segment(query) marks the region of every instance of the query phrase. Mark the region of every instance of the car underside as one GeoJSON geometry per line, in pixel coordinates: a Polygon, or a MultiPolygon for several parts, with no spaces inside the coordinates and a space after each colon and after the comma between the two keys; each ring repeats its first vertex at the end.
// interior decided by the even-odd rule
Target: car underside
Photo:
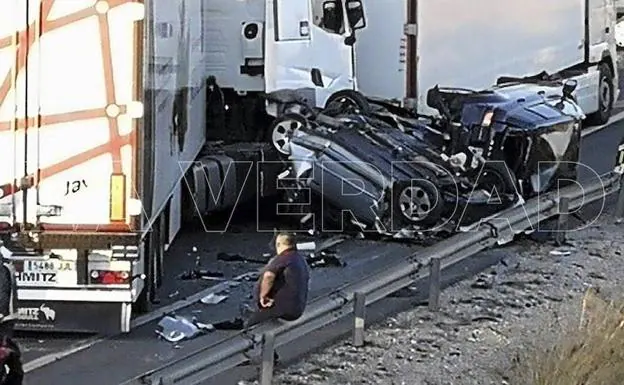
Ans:
{"type": "Polygon", "coordinates": [[[273,124],[272,133],[273,144],[282,155],[285,167],[279,182],[286,195],[289,213],[295,215],[301,223],[323,231],[341,231],[353,229],[391,235],[428,232],[453,232],[534,196],[575,180],[580,143],[580,125],[583,115],[571,96],[548,97],[535,85],[513,84],[483,91],[435,88],[429,91],[427,103],[439,111],[441,116],[419,116],[407,110],[382,101],[371,101],[364,107],[348,100],[341,100],[322,111],[316,111],[298,102],[293,96],[284,104],[284,95],[276,95],[286,107],[273,124]]]}

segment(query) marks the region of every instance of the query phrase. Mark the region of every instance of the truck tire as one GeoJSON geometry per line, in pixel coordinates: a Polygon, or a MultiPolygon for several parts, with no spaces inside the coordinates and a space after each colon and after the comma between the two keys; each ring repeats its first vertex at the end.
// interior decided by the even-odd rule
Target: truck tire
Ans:
{"type": "Polygon", "coordinates": [[[153,278],[154,270],[153,259],[151,258],[152,252],[152,240],[148,236],[143,245],[144,251],[144,267],[143,272],[145,275],[144,286],[141,292],[137,298],[133,306],[133,313],[140,314],[144,314],[149,313],[152,309],[152,298],[154,297],[155,285],[153,285],[153,278]]]}
{"type": "Polygon", "coordinates": [[[606,63],[601,63],[599,66],[600,79],[599,86],[599,98],[598,109],[599,110],[587,116],[587,123],[590,125],[601,125],[607,123],[611,115],[614,102],[613,98],[614,96],[614,88],[612,71],[606,63]]]}
{"type": "Polygon", "coordinates": [[[330,96],[325,105],[325,109],[338,110],[346,110],[346,107],[356,108],[360,114],[368,115],[372,113],[372,107],[366,98],[359,92],[352,90],[343,90],[337,92],[330,96]]]}

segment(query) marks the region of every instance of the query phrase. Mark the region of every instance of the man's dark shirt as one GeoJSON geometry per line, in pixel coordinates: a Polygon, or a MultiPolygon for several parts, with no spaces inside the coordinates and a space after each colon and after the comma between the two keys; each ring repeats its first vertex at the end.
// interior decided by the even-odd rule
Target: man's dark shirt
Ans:
{"type": "Polygon", "coordinates": [[[292,317],[298,317],[304,312],[308,297],[309,273],[309,267],[304,257],[294,249],[290,249],[283,252],[272,259],[264,268],[261,272],[261,276],[255,290],[255,298],[259,301],[260,285],[264,272],[269,271],[276,275],[275,281],[269,295],[275,302],[273,306],[278,306],[286,312],[292,317]]]}

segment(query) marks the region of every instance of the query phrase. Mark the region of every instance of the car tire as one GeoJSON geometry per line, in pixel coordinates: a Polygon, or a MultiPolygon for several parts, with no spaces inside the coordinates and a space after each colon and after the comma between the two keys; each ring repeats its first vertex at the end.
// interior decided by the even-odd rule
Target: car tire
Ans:
{"type": "Polygon", "coordinates": [[[501,161],[502,162],[488,162],[483,165],[479,177],[477,188],[482,188],[491,191],[495,186],[497,194],[516,194],[518,193],[516,176],[512,170],[507,167],[505,163],[501,161]],[[481,187],[481,183],[485,183],[485,180],[492,180],[494,181],[489,189],[486,187],[481,187]]]}
{"type": "Polygon", "coordinates": [[[307,120],[302,116],[297,114],[287,113],[275,119],[271,124],[268,131],[269,136],[268,140],[279,153],[286,156],[290,155],[290,148],[289,150],[290,139],[292,135],[296,130],[307,126],[307,120]]]}
{"type": "Polygon", "coordinates": [[[366,115],[370,115],[372,112],[372,108],[370,104],[366,98],[360,93],[356,91],[352,90],[344,90],[337,92],[330,96],[325,105],[325,110],[339,110],[343,109],[342,104],[353,107],[357,109],[359,113],[366,115]]]}
{"type": "Polygon", "coordinates": [[[611,115],[614,103],[614,80],[612,71],[606,63],[601,63],[599,66],[600,79],[599,86],[599,102],[598,111],[595,112],[589,115],[586,120],[589,125],[601,125],[607,123],[611,115]]]}
{"type": "Polygon", "coordinates": [[[406,226],[415,225],[421,227],[428,227],[436,225],[440,221],[445,206],[443,197],[436,185],[433,181],[416,179],[409,182],[399,182],[393,189],[392,199],[393,231],[397,231],[406,226]],[[405,207],[410,204],[412,207],[405,207]]]}

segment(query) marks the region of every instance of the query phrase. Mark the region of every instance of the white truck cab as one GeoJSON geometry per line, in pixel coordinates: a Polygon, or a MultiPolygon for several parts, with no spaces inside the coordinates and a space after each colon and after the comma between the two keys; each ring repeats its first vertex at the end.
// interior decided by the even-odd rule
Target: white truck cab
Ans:
{"type": "MultiPolygon", "coordinates": [[[[266,106],[256,101],[264,94],[288,89],[300,91],[308,101],[318,107],[324,107],[331,96],[345,90],[356,89],[353,46],[356,40],[356,31],[367,25],[361,0],[252,0],[242,1],[220,0],[207,0],[202,3],[204,28],[205,73],[212,77],[220,92],[210,102],[217,112],[222,103],[226,110],[244,115],[242,125],[230,126],[225,129],[230,135],[234,132],[258,131],[248,126],[256,124],[253,118],[266,106]]],[[[221,139],[219,134],[212,136],[221,139]]]]}

